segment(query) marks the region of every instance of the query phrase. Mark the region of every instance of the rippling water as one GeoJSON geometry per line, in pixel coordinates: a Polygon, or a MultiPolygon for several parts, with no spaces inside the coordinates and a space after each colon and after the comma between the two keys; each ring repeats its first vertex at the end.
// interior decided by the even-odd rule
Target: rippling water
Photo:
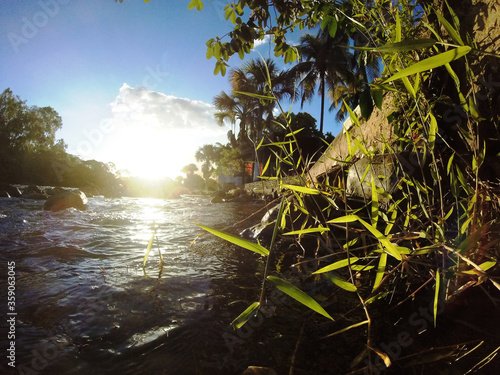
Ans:
{"type": "MultiPolygon", "coordinates": [[[[234,224],[260,208],[255,205],[227,204],[211,205],[208,198],[187,197],[177,200],[135,199],[130,198],[114,199],[96,197],[89,200],[88,210],[82,212],[71,209],[53,213],[40,210],[43,202],[29,200],[0,198],[0,257],[2,266],[15,261],[16,273],[16,370],[5,366],[2,373],[46,374],[209,374],[237,373],[249,363],[235,357],[234,349],[228,341],[229,325],[241,308],[256,299],[260,280],[255,274],[262,267],[257,255],[238,249],[207,235],[197,237],[202,231],[193,223],[199,223],[220,228],[234,224]],[[146,246],[153,232],[153,223],[158,224],[157,238],[143,274],[142,263],[146,246]],[[162,252],[165,262],[161,274],[158,265],[158,246],[162,252]]],[[[1,285],[6,286],[7,269],[5,265],[0,276],[1,285]]],[[[1,292],[3,302],[7,292],[4,286],[1,292]]],[[[6,357],[2,349],[2,366],[6,357]]],[[[2,330],[2,343],[7,335],[2,330]]]]}

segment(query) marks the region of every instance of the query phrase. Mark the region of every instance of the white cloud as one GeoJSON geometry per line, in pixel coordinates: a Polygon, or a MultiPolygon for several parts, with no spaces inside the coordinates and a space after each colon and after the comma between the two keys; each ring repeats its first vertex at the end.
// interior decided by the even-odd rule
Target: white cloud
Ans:
{"type": "Polygon", "coordinates": [[[254,50],[262,45],[268,44],[271,40],[271,36],[272,35],[266,34],[262,40],[256,39],[258,40],[254,40],[254,50]]]}
{"type": "Polygon", "coordinates": [[[226,134],[229,128],[219,126],[214,120],[214,109],[210,104],[200,101],[177,97],[141,88],[133,88],[125,83],[120,89],[116,99],[110,104],[112,113],[109,130],[101,142],[90,150],[99,160],[113,161],[119,169],[126,169],[133,175],[156,177],[166,175],[172,177],[179,175],[182,167],[190,163],[195,162],[194,157],[196,150],[204,144],[225,143],[227,139],[226,134]]]}
{"type": "Polygon", "coordinates": [[[213,134],[218,134],[225,133],[227,130],[217,125],[214,119],[214,111],[213,106],[207,103],[200,101],[177,97],[149,90],[142,87],[134,88],[125,83],[120,89],[117,98],[111,103],[111,107],[114,121],[117,126],[144,126],[162,129],[177,129],[209,132],[213,134]]]}

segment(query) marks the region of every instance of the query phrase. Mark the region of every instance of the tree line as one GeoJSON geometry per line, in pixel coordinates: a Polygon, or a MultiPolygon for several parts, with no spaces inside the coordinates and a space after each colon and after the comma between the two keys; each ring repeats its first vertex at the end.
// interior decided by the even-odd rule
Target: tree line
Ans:
{"type": "Polygon", "coordinates": [[[56,133],[62,126],[62,120],[58,113],[51,107],[28,106],[24,100],[14,94],[11,89],[7,87],[0,95],[0,182],[51,186],[90,187],[97,191],[101,189],[116,189],[122,182],[117,175],[113,164],[92,160],[83,160],[66,152],[67,146],[62,139],[56,139],[56,133]]]}

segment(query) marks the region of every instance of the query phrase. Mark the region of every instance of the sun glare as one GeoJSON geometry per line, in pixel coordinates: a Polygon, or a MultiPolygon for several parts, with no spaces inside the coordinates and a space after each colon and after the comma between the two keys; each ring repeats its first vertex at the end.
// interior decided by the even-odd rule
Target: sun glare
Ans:
{"type": "Polygon", "coordinates": [[[195,152],[185,144],[185,135],[183,139],[181,132],[163,131],[149,128],[147,132],[130,129],[122,129],[114,135],[107,143],[106,158],[114,163],[119,170],[125,170],[132,176],[150,179],[161,179],[167,177],[174,178],[182,174],[181,171],[184,165],[189,164],[195,152]]]}

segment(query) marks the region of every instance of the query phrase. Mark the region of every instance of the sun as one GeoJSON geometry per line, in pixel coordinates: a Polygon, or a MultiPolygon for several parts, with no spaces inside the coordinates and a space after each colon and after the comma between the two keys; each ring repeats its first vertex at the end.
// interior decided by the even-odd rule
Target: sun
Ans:
{"type": "Polygon", "coordinates": [[[179,131],[169,131],[158,129],[144,129],[125,128],[115,132],[113,136],[106,140],[105,145],[105,156],[101,156],[115,164],[118,170],[124,170],[132,176],[150,179],[162,179],[166,177],[174,178],[180,175],[183,167],[191,162],[194,158],[194,151],[187,143],[186,135],[179,131]]]}

